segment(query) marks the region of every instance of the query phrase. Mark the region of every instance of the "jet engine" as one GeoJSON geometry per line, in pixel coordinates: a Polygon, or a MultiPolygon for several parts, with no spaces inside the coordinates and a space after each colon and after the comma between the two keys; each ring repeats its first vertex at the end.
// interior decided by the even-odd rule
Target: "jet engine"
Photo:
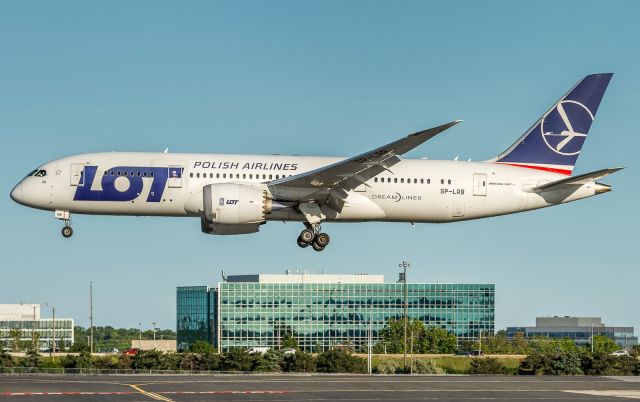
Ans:
{"type": "Polygon", "coordinates": [[[203,188],[203,221],[211,225],[239,225],[260,224],[265,222],[265,216],[271,212],[272,208],[272,201],[265,189],[254,187],[247,185],[231,183],[221,183],[208,185],[203,188]]]}

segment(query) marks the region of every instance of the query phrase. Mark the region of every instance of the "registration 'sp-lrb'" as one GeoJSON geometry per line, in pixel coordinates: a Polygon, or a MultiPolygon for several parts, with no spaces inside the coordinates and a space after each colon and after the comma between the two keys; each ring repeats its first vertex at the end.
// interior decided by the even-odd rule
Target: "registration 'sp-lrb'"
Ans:
{"type": "Polygon", "coordinates": [[[402,155],[458,123],[456,121],[416,133],[350,158],[332,157],[116,152],[76,155],[48,162],[27,175],[11,192],[11,198],[20,204],[54,212],[55,217],[64,221],[63,236],[70,237],[73,232],[70,226],[71,214],[199,217],[203,233],[221,235],[257,233],[260,226],[268,221],[299,221],[305,226],[296,241],[300,247],[311,246],[319,252],[329,244],[329,236],[321,230],[321,223],[378,221],[419,223],[460,221],[520,212],[565,203],[610,191],[610,186],[595,181],[620,169],[610,168],[572,176],[573,170],[612,74],[588,75],[574,86],[507,150],[495,158],[483,162],[401,159],[402,155]]]}

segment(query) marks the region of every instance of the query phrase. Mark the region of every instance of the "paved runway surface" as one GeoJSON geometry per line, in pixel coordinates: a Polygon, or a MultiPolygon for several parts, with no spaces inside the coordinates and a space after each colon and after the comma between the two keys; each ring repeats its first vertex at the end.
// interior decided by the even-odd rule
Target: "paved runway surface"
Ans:
{"type": "Polygon", "coordinates": [[[153,376],[64,376],[39,375],[35,376],[0,376],[0,400],[21,402],[32,401],[228,401],[274,402],[323,401],[399,401],[403,402],[436,400],[457,401],[513,400],[524,401],[553,400],[620,401],[620,397],[640,399],[640,377],[605,378],[601,377],[527,377],[505,376],[381,376],[315,375],[250,375],[186,376],[157,375],[153,376]]]}

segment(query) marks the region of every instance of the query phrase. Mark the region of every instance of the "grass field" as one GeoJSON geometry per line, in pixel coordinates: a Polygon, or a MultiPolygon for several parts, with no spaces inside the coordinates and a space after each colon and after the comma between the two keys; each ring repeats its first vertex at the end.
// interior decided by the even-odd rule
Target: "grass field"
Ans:
{"type": "MultiPolygon", "coordinates": [[[[423,355],[413,354],[414,359],[421,359],[428,358],[434,360],[437,366],[441,368],[448,374],[464,374],[468,372],[472,358],[467,356],[443,355],[432,355],[434,354],[423,355]]],[[[526,357],[525,355],[497,355],[495,356],[485,356],[481,358],[493,357],[499,360],[507,369],[510,374],[517,374],[519,365],[522,359],[526,357]]],[[[404,359],[402,354],[388,354],[386,355],[373,355],[372,366],[375,369],[381,362],[390,360],[394,361],[401,367],[404,359]]],[[[407,364],[411,365],[411,356],[407,355],[407,364]]],[[[357,354],[361,357],[366,358],[367,354],[357,354]]]]}

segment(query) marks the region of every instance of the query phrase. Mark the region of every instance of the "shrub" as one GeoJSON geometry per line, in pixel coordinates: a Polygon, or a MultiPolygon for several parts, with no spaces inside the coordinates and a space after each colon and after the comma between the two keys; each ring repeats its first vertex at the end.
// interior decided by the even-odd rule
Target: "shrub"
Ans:
{"type": "Polygon", "coordinates": [[[13,367],[14,363],[14,361],[11,355],[2,348],[0,348],[0,367],[13,367]]]}
{"type": "Polygon", "coordinates": [[[436,362],[432,359],[424,358],[426,359],[419,359],[415,360],[413,369],[413,373],[420,374],[443,374],[444,370],[437,366],[436,362]]]}
{"type": "Polygon", "coordinates": [[[489,357],[485,358],[476,358],[471,359],[470,363],[470,367],[468,371],[469,374],[506,374],[507,370],[503,363],[498,360],[499,359],[489,357]]]}
{"type": "Polygon", "coordinates": [[[354,356],[348,351],[341,349],[327,351],[318,355],[317,360],[317,372],[336,373],[367,373],[367,363],[365,359],[354,356]]]}
{"type": "Polygon", "coordinates": [[[383,374],[394,374],[398,371],[399,367],[399,364],[392,360],[384,360],[378,364],[377,368],[377,372],[383,374]]]}
{"type": "Polygon", "coordinates": [[[264,372],[281,372],[284,360],[284,356],[282,352],[273,350],[269,350],[263,354],[254,354],[254,360],[253,371],[264,372]]]}
{"type": "Polygon", "coordinates": [[[283,370],[287,372],[316,372],[316,360],[311,354],[302,352],[303,351],[298,351],[294,354],[289,354],[284,357],[283,366],[283,370]]]}
{"type": "Polygon", "coordinates": [[[240,348],[231,348],[223,355],[221,365],[222,370],[227,371],[242,371],[247,372],[252,370],[253,362],[252,356],[248,352],[246,349],[240,348]]]}
{"type": "Polygon", "coordinates": [[[155,350],[139,350],[131,359],[131,368],[137,370],[148,369],[146,370],[159,369],[162,363],[162,352],[155,350]]]}

